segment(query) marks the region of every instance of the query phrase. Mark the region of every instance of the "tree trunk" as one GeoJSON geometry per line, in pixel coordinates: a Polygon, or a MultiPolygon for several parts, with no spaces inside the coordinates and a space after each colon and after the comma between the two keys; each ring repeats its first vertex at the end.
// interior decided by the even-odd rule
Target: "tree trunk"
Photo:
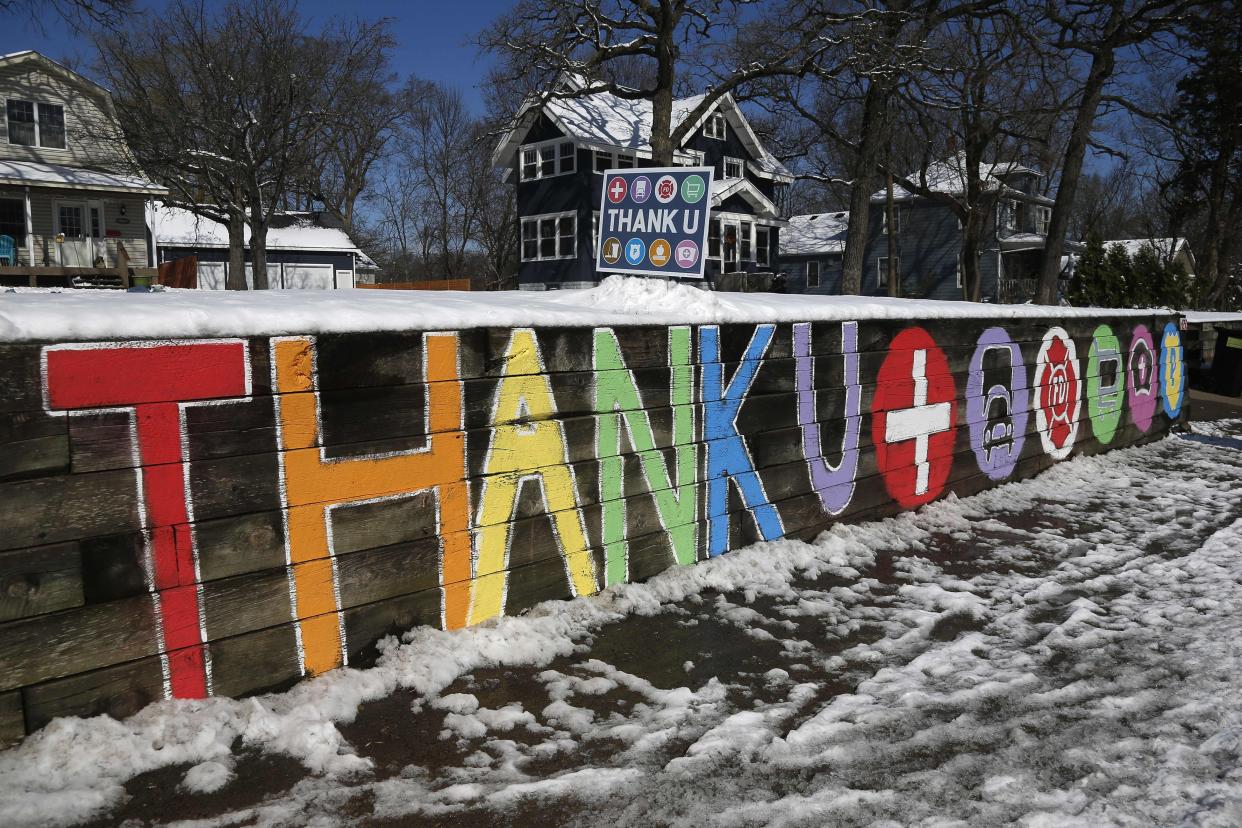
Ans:
{"type": "Polygon", "coordinates": [[[230,290],[247,290],[247,283],[245,277],[245,218],[241,213],[230,210],[228,225],[229,247],[229,257],[226,281],[226,288],[230,290]]]}
{"type": "Polygon", "coordinates": [[[879,83],[870,83],[865,96],[856,155],[852,171],[847,232],[842,261],[842,275],[841,294],[856,295],[861,293],[869,223],[870,196],[875,190],[880,179],[877,170],[881,140],[885,125],[883,116],[887,103],[887,92],[879,83]]]}
{"type": "Polygon", "coordinates": [[[1057,303],[1058,284],[1065,239],[1067,233],[1086,152],[1105,84],[1114,72],[1115,60],[1111,46],[1103,45],[1093,58],[1091,66],[1075,116],[1074,124],[1067,144],[1064,163],[1046,237],[1036,299],[1037,303],[1048,305],[1057,303]]]}
{"type": "Polygon", "coordinates": [[[898,232],[899,228],[896,222],[893,186],[893,177],[891,172],[887,175],[886,206],[888,268],[887,276],[888,284],[888,293],[890,297],[899,297],[899,269],[897,265],[898,258],[898,232]]]}
{"type": "Polygon", "coordinates": [[[1229,175],[1229,162],[1233,155],[1233,147],[1218,147],[1218,154],[1212,168],[1207,199],[1208,212],[1204,238],[1205,255],[1201,274],[1196,275],[1206,287],[1197,298],[1202,308],[1211,309],[1222,302],[1229,282],[1229,270],[1226,260],[1220,254],[1224,245],[1223,208],[1229,175]]]}
{"type": "Polygon", "coordinates": [[[261,208],[257,208],[252,205],[250,212],[251,244],[251,257],[253,273],[253,283],[256,290],[266,290],[270,288],[267,271],[266,248],[266,241],[267,221],[261,208]]]}

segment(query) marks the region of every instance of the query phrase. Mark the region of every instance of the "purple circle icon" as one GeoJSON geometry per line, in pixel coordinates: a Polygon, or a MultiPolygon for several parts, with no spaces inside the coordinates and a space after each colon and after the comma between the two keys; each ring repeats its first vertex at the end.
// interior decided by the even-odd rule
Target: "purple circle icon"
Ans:
{"type": "Polygon", "coordinates": [[[699,247],[697,243],[692,240],[685,239],[679,242],[676,247],[675,252],[675,260],[677,265],[684,269],[690,269],[695,267],[699,260],[699,247]]]}
{"type": "Polygon", "coordinates": [[[630,196],[633,201],[640,204],[645,202],[650,197],[652,188],[651,182],[649,178],[645,176],[638,176],[630,181],[630,196]]]}

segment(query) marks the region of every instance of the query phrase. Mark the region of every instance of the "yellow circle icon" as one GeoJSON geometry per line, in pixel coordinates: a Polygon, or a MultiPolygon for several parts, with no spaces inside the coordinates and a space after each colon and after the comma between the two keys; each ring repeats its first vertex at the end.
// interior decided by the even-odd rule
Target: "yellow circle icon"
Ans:
{"type": "Polygon", "coordinates": [[[668,263],[671,257],[671,246],[665,239],[656,239],[651,244],[649,250],[649,257],[652,264],[657,267],[662,267],[668,263]]]}

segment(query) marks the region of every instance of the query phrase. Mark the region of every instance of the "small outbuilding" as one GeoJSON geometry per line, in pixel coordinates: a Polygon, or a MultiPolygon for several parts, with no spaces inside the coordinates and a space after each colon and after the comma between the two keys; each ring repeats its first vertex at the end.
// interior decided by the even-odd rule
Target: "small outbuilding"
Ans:
{"type": "MultiPolygon", "coordinates": [[[[352,289],[359,282],[375,282],[375,264],[330,215],[319,212],[279,212],[272,217],[267,236],[267,268],[270,287],[286,289],[352,289]]],[[[228,231],[225,225],[183,209],[155,202],[149,220],[158,264],[193,256],[197,259],[197,285],[199,289],[224,289],[227,279],[229,252],[228,231]]],[[[250,230],[246,227],[246,259],[250,259],[250,230]]],[[[247,285],[253,286],[253,274],[247,263],[247,285]]]]}

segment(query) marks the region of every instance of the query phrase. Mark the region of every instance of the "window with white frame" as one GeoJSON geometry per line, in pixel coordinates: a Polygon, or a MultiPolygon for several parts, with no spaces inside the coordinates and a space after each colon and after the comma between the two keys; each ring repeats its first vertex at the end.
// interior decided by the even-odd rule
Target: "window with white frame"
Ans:
{"type": "Polygon", "coordinates": [[[721,260],[721,221],[717,218],[712,218],[709,223],[708,246],[708,258],[715,260],[718,264],[721,260]]]}
{"type": "Polygon", "coordinates": [[[1051,208],[1044,206],[1038,206],[1036,210],[1037,233],[1041,235],[1048,235],[1052,212],[1051,208]]]}
{"type": "Polygon", "coordinates": [[[807,288],[818,288],[820,285],[820,262],[816,261],[807,261],[806,284],[807,288]]]}
{"type": "MultiPolygon", "coordinates": [[[[877,259],[878,281],[878,287],[883,288],[888,287],[889,263],[889,257],[880,257],[877,259]]],[[[901,274],[900,261],[900,257],[894,258],[894,268],[897,278],[900,279],[901,274]]]]}
{"type": "Polygon", "coordinates": [[[963,270],[963,259],[960,250],[957,255],[956,264],[956,287],[960,289],[963,288],[964,271],[963,270]]]}
{"type": "Polygon", "coordinates": [[[726,136],[726,120],[723,112],[716,112],[709,116],[704,125],[703,132],[704,136],[710,138],[723,140],[726,136]]]}
{"type": "Polygon", "coordinates": [[[700,167],[705,166],[705,154],[703,151],[686,149],[682,151],[686,157],[686,166],[695,167],[700,167]]]}
{"type": "Polygon", "coordinates": [[[16,99],[7,99],[6,111],[9,144],[62,149],[66,148],[66,136],[64,114],[64,108],[60,105],[16,99]]]}
{"type": "Polygon", "coordinates": [[[1018,226],[1018,204],[1015,200],[1007,199],[1001,202],[1001,225],[1004,230],[1011,231],[1016,231],[1018,226]]]}
{"type": "Polygon", "coordinates": [[[536,261],[556,259],[571,259],[576,257],[577,217],[575,211],[568,212],[524,217],[521,222],[522,261],[536,261]]]}
{"type": "Polygon", "coordinates": [[[756,264],[766,266],[770,265],[770,228],[765,226],[756,226],[756,264]]]}
{"type": "MultiPolygon", "coordinates": [[[[902,211],[900,206],[894,205],[892,212],[892,227],[891,232],[895,234],[899,234],[901,225],[902,211]]],[[[890,233],[889,220],[889,212],[886,205],[882,212],[882,222],[881,233],[886,234],[890,233]]]]}
{"type": "Polygon", "coordinates": [[[725,156],[722,161],[722,178],[727,179],[738,179],[743,177],[744,164],[743,160],[738,158],[725,156]]]}
{"type": "Polygon", "coordinates": [[[739,232],[739,257],[741,261],[754,261],[753,256],[753,235],[754,225],[748,221],[741,221],[739,232]]]}
{"type": "Polygon", "coordinates": [[[525,145],[521,148],[521,181],[534,180],[572,173],[576,168],[576,151],[574,143],[557,139],[539,144],[525,145]]]}
{"type": "Polygon", "coordinates": [[[603,150],[596,150],[594,154],[593,169],[594,173],[602,173],[609,169],[626,169],[635,167],[635,157],[633,153],[603,150]]]}

